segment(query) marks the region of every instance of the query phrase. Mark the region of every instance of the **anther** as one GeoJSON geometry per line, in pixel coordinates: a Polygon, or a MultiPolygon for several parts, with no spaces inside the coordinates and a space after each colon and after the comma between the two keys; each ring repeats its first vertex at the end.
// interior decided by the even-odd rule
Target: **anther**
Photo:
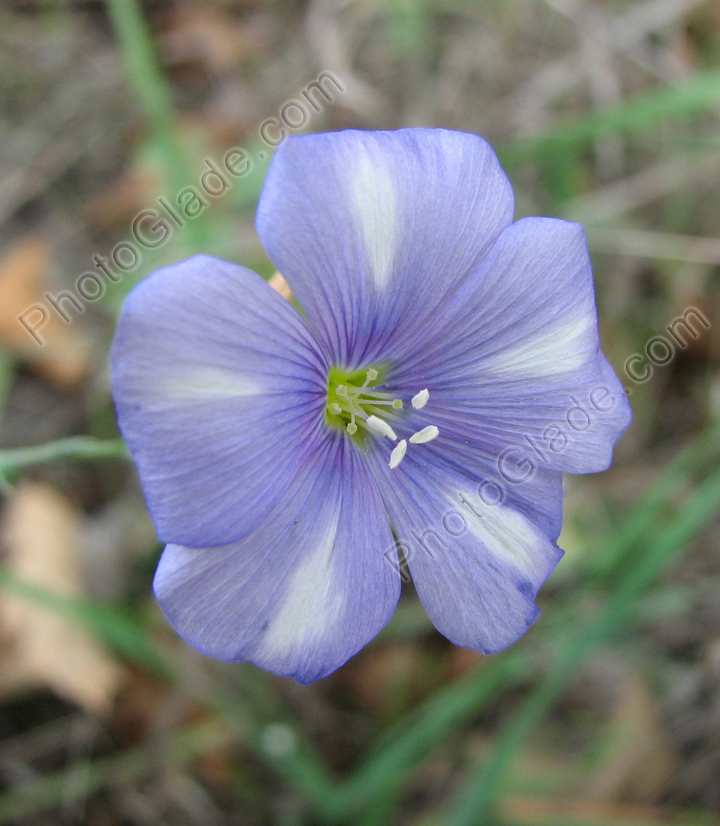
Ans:
{"type": "Polygon", "coordinates": [[[423,389],[414,396],[411,401],[413,408],[417,409],[421,409],[427,404],[429,397],[429,392],[427,389],[423,389]]]}
{"type": "Polygon", "coordinates": [[[397,467],[405,456],[407,448],[407,441],[403,438],[393,449],[390,456],[389,466],[392,470],[397,467]]]}
{"type": "Polygon", "coordinates": [[[394,399],[392,402],[392,407],[395,409],[401,409],[403,408],[403,404],[402,400],[398,399],[394,399]]]}
{"type": "Polygon", "coordinates": [[[413,434],[410,438],[410,442],[414,444],[421,444],[426,443],[436,438],[439,434],[439,429],[432,424],[413,434]]]}
{"type": "Polygon", "coordinates": [[[369,381],[374,381],[378,376],[378,371],[373,368],[371,368],[367,370],[366,377],[369,381]]]}
{"type": "Polygon", "coordinates": [[[336,389],[336,395],[343,397],[347,396],[348,390],[347,386],[343,385],[338,385],[336,389]]]}
{"type": "Polygon", "coordinates": [[[337,403],[331,403],[328,407],[329,411],[333,414],[338,415],[342,412],[342,410],[341,406],[337,403]]]}
{"type": "Polygon", "coordinates": [[[346,427],[347,431],[350,435],[354,435],[357,431],[357,425],[353,422],[349,423],[348,423],[346,427]]]}
{"type": "Polygon", "coordinates": [[[367,426],[372,430],[396,442],[397,437],[394,431],[387,422],[374,415],[370,415],[366,421],[367,426]]]}

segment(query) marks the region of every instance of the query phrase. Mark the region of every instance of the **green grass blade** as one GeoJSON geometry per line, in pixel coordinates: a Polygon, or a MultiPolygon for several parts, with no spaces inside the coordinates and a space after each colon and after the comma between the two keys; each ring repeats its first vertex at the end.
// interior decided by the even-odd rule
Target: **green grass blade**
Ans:
{"type": "Polygon", "coordinates": [[[708,465],[717,465],[720,454],[720,425],[713,425],[697,436],[674,456],[640,502],[622,520],[611,536],[595,543],[586,556],[581,575],[583,586],[606,582],[624,565],[629,550],[666,512],[670,504],[692,476],[708,465]]]}
{"type": "Polygon", "coordinates": [[[444,826],[466,826],[486,822],[502,790],[503,778],[514,756],[544,717],[592,649],[619,629],[628,618],[637,599],[657,578],[680,550],[716,515],[720,506],[720,470],[701,485],[689,502],[669,525],[656,531],[648,540],[643,554],[636,565],[617,586],[595,618],[572,635],[562,648],[557,661],[505,730],[491,758],[472,773],[444,826]]]}
{"type": "Polygon", "coordinates": [[[600,137],[619,132],[628,135],[657,129],[660,124],[668,120],[685,118],[715,110],[720,100],[720,72],[714,70],[696,74],[683,83],[676,86],[662,88],[630,98],[602,111],[580,118],[568,119],[539,135],[519,140],[504,148],[499,154],[504,164],[509,165],[524,160],[555,153],[560,150],[587,146],[600,137]]]}
{"type": "MultiPolygon", "coordinates": [[[[186,186],[193,183],[183,149],[178,140],[171,91],[158,62],[150,30],[137,0],[106,0],[118,36],[122,57],[129,77],[141,102],[155,142],[160,150],[165,163],[167,180],[176,195],[186,186]]],[[[203,217],[187,222],[186,229],[189,247],[197,251],[207,251],[208,240],[203,217]]]]}
{"type": "Polygon", "coordinates": [[[356,812],[377,801],[384,801],[398,790],[410,770],[429,754],[451,733],[457,729],[502,689],[515,684],[526,676],[529,666],[526,653],[521,649],[513,649],[487,662],[484,666],[432,696],[421,708],[388,734],[350,780],[336,790],[328,808],[330,815],[339,820],[351,813],[356,812]]]}
{"type": "MultiPolygon", "coordinates": [[[[406,720],[387,733],[351,779],[338,789],[330,807],[333,813],[356,811],[370,801],[381,800],[399,790],[409,772],[442,742],[475,714],[500,691],[522,680],[529,670],[527,656],[522,649],[514,648],[494,658],[483,668],[436,694],[406,720]]],[[[593,567],[582,579],[580,584],[584,592],[594,581],[603,582],[616,573],[632,549],[652,529],[690,475],[716,458],[720,427],[713,427],[687,445],[669,464],[661,476],[605,543],[603,563],[596,572],[593,567]]],[[[546,629],[561,637],[565,634],[579,595],[575,589],[563,605],[557,606],[545,619],[546,629]]]]}

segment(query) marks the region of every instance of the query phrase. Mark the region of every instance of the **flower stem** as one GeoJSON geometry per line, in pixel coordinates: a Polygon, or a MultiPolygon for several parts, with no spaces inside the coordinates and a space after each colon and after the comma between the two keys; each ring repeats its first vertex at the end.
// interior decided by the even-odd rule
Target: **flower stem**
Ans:
{"type": "Polygon", "coordinates": [[[85,459],[110,458],[129,458],[129,453],[124,441],[120,438],[102,441],[91,437],[77,436],[35,446],[0,451],[0,475],[12,474],[28,466],[39,464],[60,458],[85,459]]]}

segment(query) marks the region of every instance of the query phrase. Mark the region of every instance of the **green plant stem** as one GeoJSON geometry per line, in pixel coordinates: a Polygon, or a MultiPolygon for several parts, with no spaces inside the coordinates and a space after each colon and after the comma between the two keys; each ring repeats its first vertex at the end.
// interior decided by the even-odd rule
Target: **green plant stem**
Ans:
{"type": "Polygon", "coordinates": [[[89,460],[103,458],[129,458],[129,453],[127,447],[122,439],[98,440],[92,437],[77,436],[35,446],[0,451],[0,474],[14,473],[28,466],[39,464],[61,458],[68,458],[80,460],[89,460]]]}

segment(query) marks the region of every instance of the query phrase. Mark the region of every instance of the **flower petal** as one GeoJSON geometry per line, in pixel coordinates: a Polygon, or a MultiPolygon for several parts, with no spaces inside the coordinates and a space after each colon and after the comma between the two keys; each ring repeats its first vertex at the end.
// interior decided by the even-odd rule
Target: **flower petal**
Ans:
{"type": "MultiPolygon", "coordinates": [[[[416,339],[396,342],[388,355],[402,365],[392,392],[411,396],[417,387],[429,387],[430,402],[412,418],[415,429],[433,424],[466,455],[466,467],[472,467],[476,457],[494,454],[497,468],[507,483],[520,484],[534,468],[581,473],[605,470],[611,462],[613,446],[630,423],[631,412],[623,387],[600,350],[591,266],[581,226],[556,219],[526,218],[505,229],[484,261],[430,325],[423,326],[416,339]]],[[[440,438],[428,449],[441,450],[440,438]]]]}
{"type": "Polygon", "coordinates": [[[287,496],[257,530],[239,542],[221,548],[193,549],[170,545],[164,551],[154,580],[155,593],[172,625],[189,644],[208,655],[228,661],[248,660],[278,675],[290,676],[301,682],[311,682],[334,671],[376,635],[388,621],[400,596],[400,575],[383,554],[395,546],[383,504],[363,460],[354,445],[340,436],[310,465],[287,496]]]}
{"type": "Polygon", "coordinates": [[[484,653],[496,653],[520,638],[540,614],[533,602],[539,589],[562,557],[562,552],[526,511],[503,498],[497,499],[481,478],[464,475],[435,463],[432,454],[419,452],[407,456],[392,478],[395,483],[379,481],[384,471],[379,463],[372,468],[381,488],[400,547],[405,557],[420,599],[435,627],[453,643],[484,653]]]}
{"type": "Polygon", "coordinates": [[[306,323],[290,305],[251,271],[207,256],[199,256],[161,270],[139,284],[124,303],[111,353],[113,391],[120,427],[137,464],[148,504],[161,541],[202,547],[234,542],[255,528],[278,501],[307,455],[323,440],[322,417],[325,391],[322,365],[306,323]]]}
{"type": "Polygon", "coordinates": [[[258,207],[257,230],[271,258],[287,280],[316,331],[337,363],[348,365],[371,363],[383,353],[385,340],[425,318],[476,268],[504,227],[512,220],[513,200],[511,187],[491,147],[479,136],[439,129],[414,128],[390,132],[347,131],[287,138],[275,152],[258,207]]]}

